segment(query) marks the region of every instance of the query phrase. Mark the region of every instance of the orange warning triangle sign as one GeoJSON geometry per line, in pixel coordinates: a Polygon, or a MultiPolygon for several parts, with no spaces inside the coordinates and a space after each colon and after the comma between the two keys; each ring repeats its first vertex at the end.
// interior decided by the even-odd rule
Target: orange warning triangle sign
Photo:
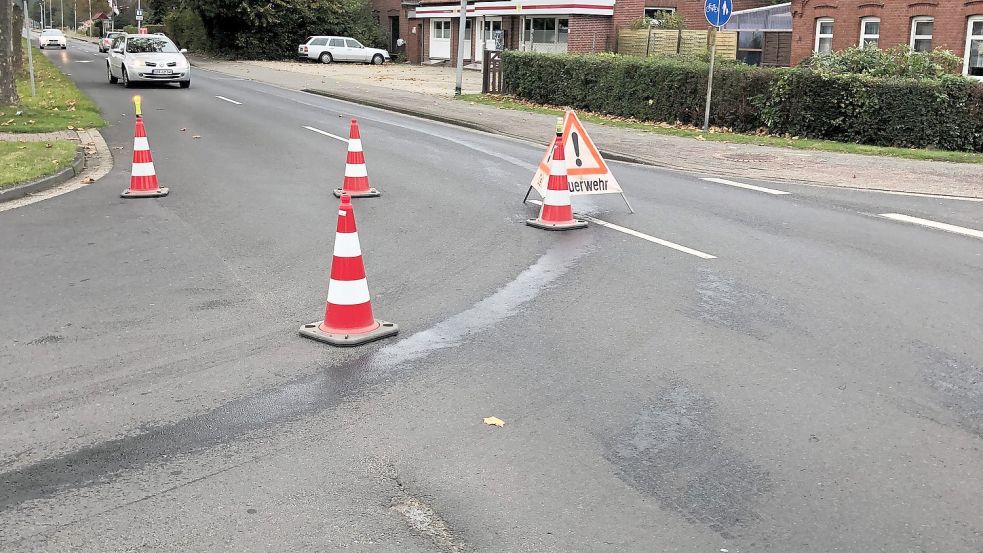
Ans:
{"type": "MultiPolygon", "coordinates": [[[[587,133],[574,111],[567,111],[562,125],[565,156],[567,167],[568,180],[571,195],[588,194],[622,193],[620,186],[610,171],[594,143],[587,133]]],[[[541,195],[545,195],[549,174],[549,168],[553,152],[554,138],[547,149],[530,186],[536,189],[541,195]]]]}
{"type": "MultiPolygon", "coordinates": [[[[568,175],[603,175],[609,173],[608,168],[593,142],[590,138],[579,119],[573,111],[568,111],[565,116],[563,124],[563,138],[565,145],[565,153],[570,157],[566,157],[568,165],[567,169],[568,175]]],[[[549,164],[552,159],[553,148],[549,147],[540,165],[540,169],[548,171],[549,164]]]]}

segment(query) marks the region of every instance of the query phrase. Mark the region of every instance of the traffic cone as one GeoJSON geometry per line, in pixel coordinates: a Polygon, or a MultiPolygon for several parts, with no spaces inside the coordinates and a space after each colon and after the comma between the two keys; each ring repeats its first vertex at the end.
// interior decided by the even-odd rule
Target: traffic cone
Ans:
{"type": "Polygon", "coordinates": [[[357,119],[352,118],[351,122],[347,156],[343,187],[334,191],[335,196],[340,197],[343,193],[355,198],[366,197],[377,197],[382,194],[375,188],[370,188],[357,119]]]}
{"type": "Polygon", "coordinates": [[[546,230],[567,230],[587,227],[587,221],[573,219],[571,196],[569,191],[563,139],[560,129],[554,142],[554,148],[551,162],[547,189],[539,217],[535,219],[526,220],[527,225],[546,230]]]}
{"type": "Polygon", "coordinates": [[[135,198],[158,197],[167,196],[169,188],[159,188],[151,153],[142,118],[139,96],[135,96],[134,101],[136,108],[136,114],[130,188],[122,192],[121,197],[126,198],[135,198]]]}
{"type": "Polygon", "coordinates": [[[299,335],[337,346],[355,346],[397,334],[398,328],[396,324],[375,319],[374,320],[352,205],[348,194],[342,194],[338,215],[337,230],[324,320],[303,326],[299,331],[299,335]]]}

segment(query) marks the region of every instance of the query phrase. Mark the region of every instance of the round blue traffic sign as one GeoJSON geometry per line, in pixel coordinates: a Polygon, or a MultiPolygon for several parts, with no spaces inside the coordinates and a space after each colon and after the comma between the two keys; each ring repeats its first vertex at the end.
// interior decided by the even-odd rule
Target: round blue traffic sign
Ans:
{"type": "Polygon", "coordinates": [[[707,20],[711,26],[721,27],[727,24],[731,17],[733,10],[733,5],[732,0],[705,0],[705,15],[707,20]]]}

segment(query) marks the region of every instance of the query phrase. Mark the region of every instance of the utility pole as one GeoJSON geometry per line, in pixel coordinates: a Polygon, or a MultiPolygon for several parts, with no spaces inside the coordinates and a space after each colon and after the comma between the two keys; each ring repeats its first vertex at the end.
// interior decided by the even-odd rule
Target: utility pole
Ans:
{"type": "Polygon", "coordinates": [[[467,7],[467,0],[461,0],[460,7],[459,30],[459,40],[457,56],[456,77],[455,96],[460,96],[462,93],[464,56],[464,45],[466,33],[467,7]]]}
{"type": "Polygon", "coordinates": [[[64,17],[64,0],[60,0],[61,4],[60,6],[61,16],[61,27],[63,30],[65,26],[64,17]]]}

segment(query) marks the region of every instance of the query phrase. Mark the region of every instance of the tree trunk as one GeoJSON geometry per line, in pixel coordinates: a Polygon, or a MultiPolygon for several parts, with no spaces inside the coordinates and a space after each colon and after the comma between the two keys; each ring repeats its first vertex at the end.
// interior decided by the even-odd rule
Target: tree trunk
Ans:
{"type": "Polygon", "coordinates": [[[0,105],[12,105],[18,102],[16,88],[15,73],[13,65],[13,40],[15,36],[19,39],[21,33],[13,31],[13,8],[11,0],[0,0],[0,105]]]}
{"type": "Polygon", "coordinates": [[[14,68],[18,71],[23,68],[24,56],[23,43],[19,38],[24,27],[25,20],[23,8],[21,3],[17,3],[13,9],[13,22],[12,27],[14,68]]]}

